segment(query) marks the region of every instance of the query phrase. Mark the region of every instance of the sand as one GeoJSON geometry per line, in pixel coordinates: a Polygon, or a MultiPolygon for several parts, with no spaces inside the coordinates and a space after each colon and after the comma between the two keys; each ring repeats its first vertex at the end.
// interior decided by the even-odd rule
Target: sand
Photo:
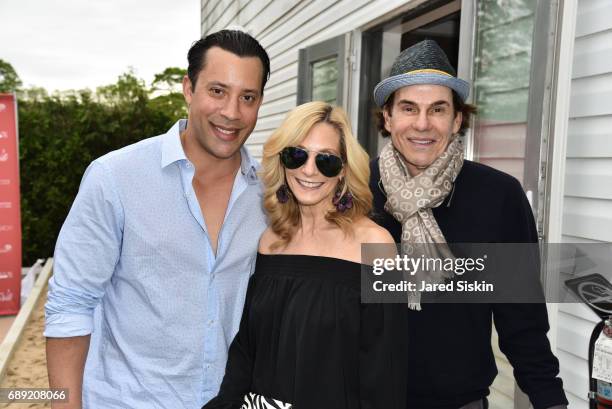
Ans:
{"type": "MultiPolygon", "coordinates": [[[[21,339],[10,362],[4,378],[0,384],[0,388],[48,388],[48,380],[46,367],[45,346],[45,339],[43,335],[44,321],[44,304],[46,301],[46,290],[45,288],[33,311],[29,321],[24,329],[21,339]]],[[[50,408],[51,404],[35,403],[0,403],[0,408],[20,409],[31,408],[50,408]]]]}

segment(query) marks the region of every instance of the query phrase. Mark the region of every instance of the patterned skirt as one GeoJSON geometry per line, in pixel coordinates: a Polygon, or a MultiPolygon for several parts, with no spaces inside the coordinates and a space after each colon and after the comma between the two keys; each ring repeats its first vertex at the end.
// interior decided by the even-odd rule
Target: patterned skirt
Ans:
{"type": "Polygon", "coordinates": [[[282,402],[277,400],[252,393],[250,393],[244,396],[244,402],[240,409],[292,409],[292,404],[282,402]]]}

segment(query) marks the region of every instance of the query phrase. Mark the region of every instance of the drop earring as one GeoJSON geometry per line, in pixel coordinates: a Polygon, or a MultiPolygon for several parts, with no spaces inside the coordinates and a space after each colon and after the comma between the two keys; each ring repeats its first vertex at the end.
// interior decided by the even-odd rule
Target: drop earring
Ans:
{"type": "Polygon", "coordinates": [[[276,192],[276,196],[279,203],[283,204],[288,202],[289,200],[290,192],[287,185],[283,184],[276,192]]]}
{"type": "Polygon", "coordinates": [[[342,213],[349,209],[353,208],[353,197],[351,193],[347,191],[342,195],[343,184],[344,183],[340,182],[332,200],[333,205],[336,207],[337,211],[342,213]]]}

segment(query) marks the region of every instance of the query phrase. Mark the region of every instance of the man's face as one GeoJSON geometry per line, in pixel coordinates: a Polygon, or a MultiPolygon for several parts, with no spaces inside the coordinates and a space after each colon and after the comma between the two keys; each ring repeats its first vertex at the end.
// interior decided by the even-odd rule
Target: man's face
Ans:
{"type": "Polygon", "coordinates": [[[219,159],[227,159],[235,156],[254,128],[262,98],[261,87],[263,75],[263,65],[258,57],[241,57],[217,47],[212,47],[206,53],[204,66],[198,75],[195,88],[193,90],[191,82],[186,75],[183,81],[183,92],[189,108],[188,121],[188,132],[208,154],[219,159]]]}
{"type": "Polygon", "coordinates": [[[384,109],[385,128],[391,135],[393,145],[402,155],[406,161],[409,172],[413,176],[417,175],[430,165],[446,150],[452,135],[459,130],[463,116],[459,111],[455,116],[452,100],[452,92],[450,88],[438,85],[423,84],[407,86],[399,89],[395,92],[393,104],[390,108],[391,113],[384,109]]]}

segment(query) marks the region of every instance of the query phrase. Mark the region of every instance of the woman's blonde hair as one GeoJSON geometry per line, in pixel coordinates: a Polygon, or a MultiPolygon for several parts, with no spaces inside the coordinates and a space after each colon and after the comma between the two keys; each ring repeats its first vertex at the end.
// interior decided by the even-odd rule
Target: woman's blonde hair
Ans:
{"type": "Polygon", "coordinates": [[[327,123],[337,130],[340,138],[340,154],[344,164],[344,177],[340,195],[351,192],[353,205],[342,213],[334,209],[326,214],[326,220],[337,225],[346,234],[352,234],[351,223],[362,216],[367,216],[372,209],[372,196],[369,186],[369,157],[352,133],[346,114],[343,109],[324,102],[316,101],[301,105],[290,111],[281,125],[270,137],[264,145],[261,176],[264,186],[264,207],[267,213],[270,227],[280,240],[272,244],[271,250],[286,246],[291,240],[300,223],[299,206],[291,194],[288,202],[282,204],[278,201],[276,193],[282,185],[286,185],[285,169],[280,161],[280,152],[286,147],[298,146],[316,124],[327,123]]]}

